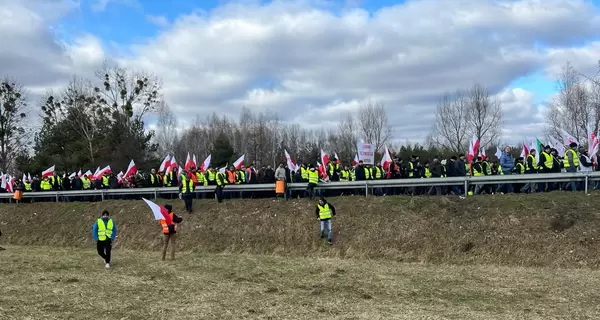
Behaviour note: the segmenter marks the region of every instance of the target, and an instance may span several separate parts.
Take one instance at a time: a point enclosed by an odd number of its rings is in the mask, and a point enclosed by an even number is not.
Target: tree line
[[[478,137],[489,155],[495,152],[505,125],[501,102],[483,86],[476,84],[469,88],[446,93],[438,102],[435,119],[425,144],[400,143],[395,139],[386,108],[381,102],[372,100],[365,103],[354,113],[341,113],[339,123],[330,127],[313,130],[282,121],[276,114],[252,111],[245,107],[237,119],[228,115],[215,113],[205,118],[197,117],[193,123],[185,125],[179,121],[163,97],[161,80],[150,73],[105,64],[91,79],[73,78],[66,88],[58,92],[48,91],[40,101],[30,101],[27,89],[15,79],[7,77],[0,81],[0,170],[14,172],[38,172],[52,165],[69,172],[108,165],[124,169],[132,158],[140,169],[156,168],[166,154],[174,154],[181,164],[189,153],[198,155],[199,160],[212,153],[213,164],[221,166],[234,161],[238,156],[245,154],[248,163],[259,165],[275,165],[284,159],[284,150],[288,151],[297,162],[312,163],[319,159],[321,149],[330,154],[337,153],[343,163],[351,163],[357,152],[357,143],[361,140],[372,143],[378,151],[388,147],[399,157],[408,158],[413,155],[426,159],[436,156],[446,157],[464,153],[473,134]],[[558,96],[551,104],[546,118],[547,130],[546,135],[561,139],[561,128],[576,137],[585,137],[587,125],[593,124],[597,131],[600,118],[600,86],[597,79],[582,76],[568,63],[557,81],[559,88]],[[150,113],[157,118],[156,130],[149,130],[144,120]],[[521,151],[516,147],[515,156]]]

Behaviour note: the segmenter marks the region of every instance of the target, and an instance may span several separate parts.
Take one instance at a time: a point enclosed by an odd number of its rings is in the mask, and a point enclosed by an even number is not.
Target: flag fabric
[[[22,180],[23,182],[27,181],[27,178],[25,174],[23,172]]]
[[[352,166],[357,166],[359,163],[359,159],[358,154],[356,154],[354,160],[352,162]]]
[[[211,161],[211,154],[209,154],[206,158],[201,165],[199,170],[203,173],[204,172],[210,167]]]
[[[124,174],[121,170],[118,175],[117,173],[117,177],[118,183],[122,183],[122,181],[124,177]]]
[[[166,220],[167,225],[168,224],[172,224],[173,222],[171,218],[167,209],[162,206],[155,203],[144,198],[142,198],[146,204],[150,207],[154,216],[155,220]]]
[[[170,160],[171,158],[169,154],[167,154],[160,166],[159,168],[159,172],[163,172],[168,168],[170,167]]]
[[[244,165],[245,154],[241,156],[233,163],[233,165],[237,171],[238,170]]]
[[[137,173],[137,168],[133,159],[132,159],[129,164],[127,170],[124,174],[124,177],[127,178],[127,177],[135,175],[136,171]]]
[[[28,180],[28,181],[32,181],[32,179],[30,174],[29,172],[27,176]]]
[[[81,169],[80,169],[77,174],[78,177],[80,178],[83,174]]]
[[[327,154],[321,149],[320,152],[321,162],[324,167],[326,167],[329,162],[329,158]]]
[[[486,156],[484,148],[480,148],[479,150],[478,157],[481,157],[482,160],[486,160],[487,158],[487,156]]]
[[[193,165],[196,169],[198,166],[198,164],[197,159],[195,153],[193,156],[192,163],[193,161]]]
[[[563,141],[564,145],[568,145],[567,146],[574,142],[575,143],[579,145],[580,144],[578,140],[574,137],[572,136],[563,129],[560,129],[561,134],[562,132],[563,137]]]
[[[13,193],[14,191],[14,179],[12,176],[8,175],[7,174],[5,190],[9,193]]]
[[[2,172],[1,178],[1,182],[0,187],[4,189],[8,188],[7,187],[7,175],[6,175],[3,173]]]
[[[76,177],[76,172],[73,172],[71,175],[70,174],[68,178],[71,179]]]
[[[89,170],[87,170],[84,174],[84,176],[88,177],[89,180],[90,176],[93,176],[92,172]]]
[[[476,135],[473,135],[472,139],[470,143],[469,149],[467,153],[467,158],[468,162],[472,162],[476,156],[477,154],[478,156],[480,146],[480,142]]]
[[[296,164],[291,157],[287,150],[284,149],[285,158],[286,158],[287,167],[288,167],[290,171],[296,172],[298,169]]]
[[[497,149],[495,155],[499,160],[502,155],[502,152],[500,148],[500,147],[497,146],[496,149]]]
[[[108,174],[112,172],[110,166],[111,165],[107,165],[107,166],[97,172],[94,177],[96,180],[101,179],[104,174]]]
[[[192,158],[191,159],[190,155],[188,151],[186,161],[184,167],[186,171],[192,170],[190,169],[195,166],[194,165]]]
[[[42,179],[51,176],[53,176],[55,172],[55,167],[54,165],[49,168],[43,171],[42,174]]]
[[[327,177],[325,166],[318,161],[317,162],[317,166],[320,177],[325,180],[326,179],[328,179],[328,175]]]
[[[338,153],[334,153],[334,157],[336,158],[336,162],[339,166],[340,165],[342,164],[340,159],[337,154]]]
[[[385,151],[381,162],[382,166],[385,171],[388,171],[391,164],[392,164],[392,160],[390,154],[390,153],[387,147],[385,147]]]
[[[558,156],[563,157],[565,152],[565,147],[562,143],[557,140],[553,138],[551,138],[551,146],[553,146],[553,148],[557,150],[557,152]]]
[[[96,170],[92,176],[93,179],[97,179],[96,178],[100,171],[100,167],[99,168],[98,166]]]
[[[593,156],[598,152],[599,142],[598,138],[591,125],[588,125],[587,131],[588,149],[588,156],[592,159],[592,163],[595,167],[597,165],[596,160],[597,157]]]

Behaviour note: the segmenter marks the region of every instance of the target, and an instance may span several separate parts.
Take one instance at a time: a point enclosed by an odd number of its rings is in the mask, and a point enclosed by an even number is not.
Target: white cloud
[[[168,19],[164,16],[147,15],[146,17],[148,21],[162,28],[169,26],[169,22]]]
[[[160,16],[146,17],[161,27],[157,36],[141,43],[132,43],[128,51],[133,53],[119,61],[128,66],[152,71],[163,79],[165,96],[181,119],[191,119],[216,111],[236,117],[243,105],[258,111],[276,112],[283,120],[298,122],[305,126],[324,127],[335,125],[342,112],[355,110],[368,99],[382,101],[386,106],[398,140],[424,140],[432,123],[436,102],[443,93],[479,83],[485,85],[503,101],[506,118],[505,140],[520,139],[521,132],[536,130],[532,135],[542,133],[543,107],[535,104],[532,93],[507,87],[511,81],[541,69],[551,72],[568,60],[576,66],[595,65],[600,46],[597,42],[573,50],[574,45],[599,36],[600,22],[598,12],[589,2],[581,0],[521,0],[499,1],[457,0],[453,1],[415,0],[370,13],[358,8],[353,1],[347,1],[339,13],[334,14],[323,9],[328,5],[322,1],[276,1],[268,5],[248,4],[227,4],[212,11],[186,14],[170,22]],[[61,44],[48,30],[57,20],[45,21],[43,13],[13,5],[7,9],[1,5],[0,18],[0,37],[4,40],[2,30],[20,32],[19,36],[10,37],[0,49],[0,66],[32,87],[64,82],[70,72],[88,72],[107,56],[99,41],[92,34],[81,37],[71,45]],[[23,48],[36,48],[27,52]]]

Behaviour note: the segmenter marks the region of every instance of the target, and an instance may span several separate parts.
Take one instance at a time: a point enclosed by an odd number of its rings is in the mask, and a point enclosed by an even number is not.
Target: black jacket
[[[324,205],[327,204],[329,205],[329,209],[331,210],[332,216],[335,216],[336,214],[335,207],[331,204],[327,202],[325,202]],[[318,205],[317,205],[315,210],[317,218],[320,218],[320,210]],[[329,219],[322,219],[325,220],[331,220]]]

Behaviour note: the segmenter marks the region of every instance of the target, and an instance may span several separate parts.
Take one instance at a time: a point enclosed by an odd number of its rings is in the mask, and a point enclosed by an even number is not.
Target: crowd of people
[[[283,197],[311,197],[325,195],[314,189],[321,183],[328,183],[388,179],[405,179],[522,174],[592,171],[600,169],[595,164],[600,159],[592,159],[585,148],[578,148],[577,144],[572,143],[564,156],[559,156],[557,150],[548,146],[539,151],[531,149],[526,157],[513,157],[510,147],[506,147],[500,156],[493,160],[485,157],[475,157],[469,161],[465,155],[456,155],[444,160],[434,156],[431,160],[423,160],[416,156],[406,159],[395,157],[391,163],[383,164],[379,161],[373,165],[366,165],[361,161],[351,164],[343,164],[334,157],[324,166],[320,167],[316,164],[301,164],[296,171],[291,171],[284,162],[276,168],[268,165],[257,168],[253,165],[236,167],[232,166],[222,171],[210,166],[203,172],[195,167],[179,172],[177,168],[163,172],[138,170],[135,174],[123,179],[111,172],[107,172],[96,178],[76,175],[67,178],[56,173],[42,179],[37,176],[23,181],[19,178],[15,182],[14,189],[29,192],[105,189],[157,187],[179,187],[181,194],[194,193],[194,197],[205,197],[201,192],[195,192],[196,186],[215,186],[215,194],[218,201],[222,201],[226,185],[259,184],[270,184],[280,181],[287,183],[308,183],[305,191],[286,191]],[[524,192],[538,192],[558,190],[579,190],[583,187],[574,181],[564,185],[551,183],[537,184],[473,185],[468,194]],[[373,190],[375,195],[397,194],[418,195],[432,194],[441,195],[452,194],[461,195],[465,193],[460,184],[446,188],[437,186],[405,188],[382,188]],[[272,196],[274,192],[229,192],[226,197],[251,197]],[[343,194],[332,189],[328,195]],[[351,189],[344,194],[356,193]]]

